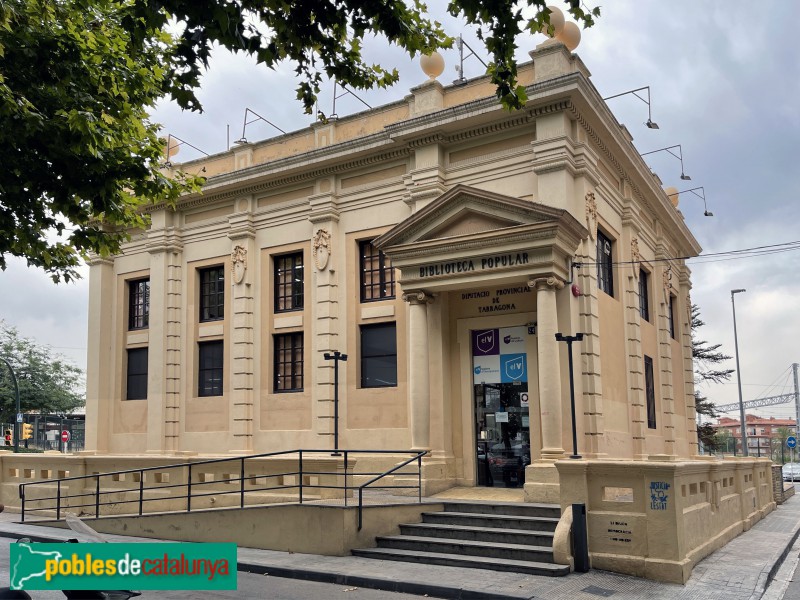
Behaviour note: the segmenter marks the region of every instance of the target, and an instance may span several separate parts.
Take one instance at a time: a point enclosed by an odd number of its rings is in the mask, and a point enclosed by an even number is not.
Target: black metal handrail
[[[101,506],[138,503],[138,515],[143,515],[145,502],[159,502],[186,499],[185,512],[192,512],[192,498],[238,494],[240,498],[239,507],[245,507],[245,497],[248,493],[278,490],[285,491],[298,490],[298,502],[302,505],[304,489],[342,489],[345,507],[348,502],[348,492],[358,488],[358,530],[362,528],[363,500],[363,489],[418,489],[418,502],[421,502],[421,484],[422,458],[427,452],[403,450],[341,450],[333,453],[329,450],[313,450],[299,449],[217,459],[210,459],[69,477],[19,484],[19,496],[21,500],[21,519],[25,523],[26,513],[55,512],[55,520],[60,520],[63,506],[68,503],[69,508],[81,508],[94,507],[95,518],[101,518]],[[410,454],[414,456],[383,472],[358,472],[358,477],[373,476],[369,481],[359,486],[348,484],[348,475],[352,478],[354,474],[348,472],[352,455],[367,454]],[[275,473],[247,473],[245,466],[247,460],[284,456],[297,455],[298,470],[294,471],[288,470]],[[209,481],[193,481],[193,472],[204,465],[235,464],[238,468],[238,477],[231,473],[226,478]],[[304,470],[303,465],[304,456],[307,460],[310,455],[342,456],[343,472],[333,471]],[[186,482],[171,484],[167,483],[151,486],[145,485],[145,474],[149,472],[162,472],[186,468]],[[101,478],[117,477],[117,481],[127,474],[138,474],[138,481],[130,482],[137,485],[102,490]],[[373,485],[389,475],[417,475],[417,485]],[[305,483],[306,479],[313,475],[343,477],[343,485],[328,485]],[[265,485],[247,488],[246,483],[254,485],[261,479],[265,484],[272,478],[295,476],[297,483],[292,485]],[[79,493],[63,493],[63,483],[81,481],[94,483],[94,489],[89,491],[89,485],[82,486]],[[49,486],[56,485],[56,495],[32,498],[30,491],[38,486]],[[146,492],[161,490],[171,490],[185,487],[186,494],[163,497],[146,497]],[[138,497],[133,499],[107,500],[111,494],[125,494],[138,491]],[[234,489],[206,491],[201,486],[237,484]],[[399,472],[404,467],[417,461],[417,469],[413,472]],[[54,500],[51,505],[31,507],[26,503],[46,503]],[[80,504],[71,503],[80,498]]]

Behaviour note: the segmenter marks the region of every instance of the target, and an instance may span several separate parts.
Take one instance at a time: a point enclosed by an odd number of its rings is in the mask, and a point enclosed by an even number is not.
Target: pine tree
[[[713,403],[696,388],[706,383],[719,383],[729,380],[735,369],[720,369],[722,363],[732,358],[719,351],[721,344],[711,344],[707,341],[698,338],[698,329],[706,324],[700,317],[700,308],[693,303],[691,310],[692,352],[695,374],[695,404],[696,412],[706,418],[711,419],[717,416]],[[698,440],[705,448],[716,449],[715,428],[707,421],[697,425]]]

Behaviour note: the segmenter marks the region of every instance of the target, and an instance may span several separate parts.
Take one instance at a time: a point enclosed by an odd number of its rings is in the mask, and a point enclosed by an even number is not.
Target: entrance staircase
[[[550,576],[562,576],[569,573],[569,566],[553,564],[553,536],[560,517],[560,507],[556,505],[527,503],[501,503],[457,502],[447,501],[442,512],[425,512],[421,523],[400,525],[400,535],[377,537],[377,548],[351,550],[353,555],[362,557],[448,566],[475,568]]]

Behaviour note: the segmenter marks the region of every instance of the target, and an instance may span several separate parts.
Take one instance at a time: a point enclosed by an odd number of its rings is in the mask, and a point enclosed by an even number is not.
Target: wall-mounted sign
[[[523,266],[529,264],[529,256],[527,252],[519,252],[485,257],[436,263],[419,267],[419,278],[433,277],[447,275],[454,275],[478,271],[492,270],[512,267],[517,266]]]
[[[671,486],[668,482],[664,482],[650,481],[650,494],[651,504],[650,506],[651,510],[666,510],[669,496],[667,493]]]

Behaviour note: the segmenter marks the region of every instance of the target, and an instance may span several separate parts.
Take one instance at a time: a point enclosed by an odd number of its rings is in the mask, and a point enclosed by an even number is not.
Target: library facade
[[[181,199],[176,207],[154,206],[149,229],[135,234],[119,256],[91,262],[90,356],[87,407],[87,450],[105,453],[257,453],[296,448],[333,448],[335,367],[339,369],[338,426],[340,447],[429,449],[428,490],[464,485],[520,487],[536,498],[552,497],[558,485],[551,463],[572,453],[568,347],[554,336],[584,334],[573,348],[578,453],[585,458],[691,457],[697,454],[689,322],[690,272],[681,258],[700,252],[682,217],[599,96],[579,58],[558,44],[538,49],[519,71],[530,97],[524,110],[509,112],[500,107],[486,78],[447,87],[430,78],[401,101],[179,166],[208,176],[203,193]],[[334,350],[347,355],[346,363],[325,360]]]

